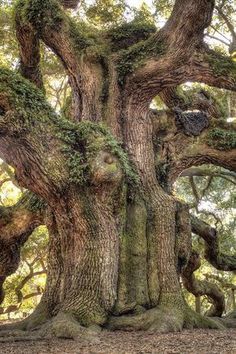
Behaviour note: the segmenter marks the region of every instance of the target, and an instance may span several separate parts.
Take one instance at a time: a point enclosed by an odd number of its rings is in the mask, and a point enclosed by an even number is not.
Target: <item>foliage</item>
[[[236,148],[236,132],[234,131],[227,131],[219,128],[215,128],[211,130],[210,130],[207,137],[207,141],[208,145],[209,145],[216,148],[220,150],[230,150]]]
[[[26,126],[35,119],[36,120],[40,118],[42,119],[46,119],[47,115],[53,115],[53,111],[50,107],[46,102],[43,93],[38,89],[31,83],[20,75],[14,72],[1,68],[0,71],[0,92],[4,93],[8,98],[22,118],[22,124]]]
[[[64,17],[62,11],[60,11],[60,7],[57,1],[53,0],[44,1],[44,2],[37,0],[30,0],[26,1],[22,0],[18,0],[15,6],[15,11],[26,23],[29,22],[33,24],[40,32],[45,25],[54,28],[56,28],[61,25]]]
[[[165,47],[163,43],[152,37],[145,41],[141,41],[129,48],[120,52],[117,62],[117,67],[119,78],[119,83],[124,84],[126,76],[131,73],[142,65],[147,57],[151,57],[155,55],[163,55],[165,51]]]
[[[227,56],[222,54],[221,52],[216,55],[213,52],[206,55],[206,58],[213,70],[217,72],[219,76],[220,75],[226,75],[226,76],[230,73],[234,73],[236,76],[236,64],[231,58]]]

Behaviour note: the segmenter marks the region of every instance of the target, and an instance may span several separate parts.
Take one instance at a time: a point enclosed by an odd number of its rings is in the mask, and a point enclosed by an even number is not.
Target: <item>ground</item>
[[[0,354],[41,354],[45,353],[66,354],[152,354],[183,354],[187,353],[196,354],[236,354],[236,329],[228,329],[223,331],[215,330],[205,330],[183,331],[182,333],[158,334],[149,334],[146,332],[124,332],[120,331],[112,332],[103,332],[99,335],[100,339],[96,340],[91,344],[79,341],[65,340],[61,340],[29,342],[3,343],[0,344]]]

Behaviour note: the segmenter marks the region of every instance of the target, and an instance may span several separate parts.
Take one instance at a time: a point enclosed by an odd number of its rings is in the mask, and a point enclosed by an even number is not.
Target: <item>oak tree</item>
[[[193,274],[199,265],[199,257],[191,248],[191,232],[201,235],[206,245],[206,259],[218,269],[236,270],[235,257],[221,252],[216,230],[200,220],[190,216],[188,206],[177,199],[173,192],[173,182],[185,170],[208,163],[226,168],[231,171],[236,171],[236,139],[235,124],[221,119],[213,101],[203,91],[193,100],[185,101],[176,88],[187,81],[203,83],[215,87],[236,91],[236,64],[232,58],[208,47],[204,40],[205,30],[210,26],[215,5],[213,0],[176,0],[169,18],[160,30],[140,17],[99,30],[83,20],[69,15],[68,9],[77,7],[79,0],[18,0],[15,6],[15,28],[20,51],[20,74],[0,68],[0,157],[15,169],[17,183],[28,191],[15,206],[1,209],[0,268],[1,300],[4,296],[3,283],[18,267],[21,248],[37,225],[45,224],[49,231],[48,269],[46,289],[39,305],[31,316],[15,326],[22,331],[35,329],[40,336],[51,335],[73,338],[85,333],[83,327],[105,326],[111,329],[145,329],[155,331],[177,331],[183,328],[202,327],[219,328],[232,322],[220,319],[224,308],[222,297],[209,283],[199,284]],[[40,46],[42,42],[62,61],[71,89],[71,99],[64,115],[58,115],[45,100],[43,79],[40,67]],[[209,314],[218,318],[203,317],[191,310],[183,297],[180,278],[188,289],[197,295],[209,294],[215,303]],[[151,100],[158,95],[169,109],[162,112],[150,109]]]

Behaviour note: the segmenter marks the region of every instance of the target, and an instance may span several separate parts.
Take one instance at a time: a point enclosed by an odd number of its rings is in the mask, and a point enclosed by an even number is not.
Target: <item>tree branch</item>
[[[229,271],[236,271],[236,259],[235,255],[228,255],[220,251],[220,247],[216,229],[211,227],[211,226],[197,218],[193,216],[191,218],[192,231],[199,236],[204,239],[205,243],[205,257],[209,263],[213,265],[216,269],[220,270]]]
[[[215,316],[220,317],[223,313],[225,309],[225,304],[224,295],[222,291],[216,285],[211,283],[207,281],[200,281],[194,276],[194,272],[199,269],[201,264],[199,254],[196,252],[192,252],[187,267],[185,267],[181,275],[183,282],[184,287],[190,292],[196,296],[200,296],[205,295],[212,300],[213,306],[207,314],[209,316]]]
[[[236,91],[236,62],[229,57],[210,49],[205,45],[203,49],[198,49],[196,53],[192,57],[190,61],[189,70],[186,76],[186,80],[204,83],[208,85],[225,89]]]
[[[203,177],[208,176],[224,178],[225,177],[230,177],[236,180],[236,173],[231,171],[223,171],[219,169],[217,172],[217,170],[213,170],[209,168],[196,167],[192,167],[183,171],[179,177],[192,177],[196,176]],[[233,183],[236,183],[236,181],[230,180],[232,179],[226,179]]]
[[[22,74],[33,82],[38,86],[42,87],[42,80],[39,65],[40,58],[39,47],[39,38],[58,56],[65,68],[72,84],[72,89],[76,90],[78,95],[80,91],[80,77],[78,67],[77,54],[76,50],[80,50],[89,45],[86,41],[85,36],[65,13],[56,0],[47,0],[45,3],[39,0],[32,2],[33,1],[20,1],[16,6],[16,24],[17,36],[20,45],[21,63],[22,63],[21,70]],[[79,2],[78,0],[61,0],[60,3],[66,8],[75,8]],[[76,42],[76,37],[79,40]]]
[[[146,101],[152,98],[165,88],[177,85],[184,82],[184,76],[189,62],[189,58],[196,47],[202,42],[204,35],[204,29],[209,26],[211,19],[214,6],[214,1],[195,0],[176,0],[172,13],[166,24],[159,32],[155,34],[146,41],[140,44],[140,54],[137,45],[128,49],[122,53],[122,57],[119,57],[119,61],[125,65],[127,60],[129,64],[134,59],[133,66],[134,70],[129,70],[128,74],[132,73],[127,81],[127,91],[131,96],[134,90],[146,97]],[[140,60],[142,65],[138,65]]]
[[[196,138],[192,137],[187,137],[187,135],[180,131],[172,138],[172,143],[175,147],[175,153],[170,164],[170,179],[171,183],[182,174],[184,170],[188,169],[193,166],[197,166],[205,164],[211,164],[223,167],[231,171],[236,171],[236,128],[234,123],[228,123],[222,120],[214,120],[209,121],[210,126],[202,131]],[[196,124],[198,124],[197,117],[196,115]]]
[[[20,13],[16,12],[16,16],[15,20],[16,26],[16,33],[17,39],[19,43],[20,55],[20,69],[22,76],[28,79],[35,84],[38,88],[43,88],[43,83],[42,76],[40,68],[40,49],[39,38],[37,33],[34,29],[31,24],[23,22],[21,19]]]
[[[4,297],[2,288],[5,278],[13,273],[17,270],[20,260],[20,250],[22,246],[27,240],[35,228],[44,223],[44,218],[45,208],[44,204],[40,199],[28,192],[26,192],[18,202],[13,207],[0,207],[0,244],[1,248],[0,261],[0,297],[2,302]]]
[[[22,301],[31,297],[32,297],[32,294],[28,294],[28,296],[23,296],[22,290],[27,283],[33,278],[39,275],[47,274],[46,273],[44,270],[36,271],[31,270],[29,274],[19,283],[15,289],[15,291],[17,298],[17,303],[22,303]],[[42,292],[38,292],[37,295],[38,295]]]
[[[17,180],[19,184],[46,199],[54,194],[66,184],[68,180],[68,170],[66,166],[66,158],[62,151],[63,144],[62,140],[58,137],[59,127],[60,123],[64,124],[47,103],[42,93],[31,84],[18,75],[5,69],[0,69],[0,106],[2,109],[2,115],[0,115],[0,155],[2,159],[15,168]]]

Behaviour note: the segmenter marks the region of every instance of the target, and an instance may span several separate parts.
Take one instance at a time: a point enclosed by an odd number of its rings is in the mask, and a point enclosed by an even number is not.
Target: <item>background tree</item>
[[[2,159],[15,168],[17,184],[31,191],[23,195],[16,205],[2,209],[0,276],[1,283],[18,268],[20,249],[36,226],[46,224],[49,231],[49,251],[47,285],[40,304],[34,314],[17,326],[24,331],[43,325],[37,334],[75,337],[84,332],[81,326],[106,325],[112,329],[124,328],[147,329],[159,331],[179,330],[185,327],[221,327],[224,321],[201,317],[190,309],[184,300],[179,279],[181,275],[185,286],[196,293],[196,284],[215,301],[210,314],[220,316],[224,309],[222,298],[209,284],[200,285],[194,278],[193,272],[199,265],[199,256],[191,250],[191,229],[205,240],[206,258],[218,269],[235,270],[235,257],[221,252],[216,230],[194,217],[190,219],[188,207],[177,199],[172,192],[173,183],[183,171],[193,166],[210,163],[235,171],[236,165],[235,142],[235,125],[220,118],[212,98],[203,91],[192,103],[191,96],[187,102],[178,92],[177,86],[188,81],[198,82],[235,91],[235,64],[232,58],[211,49],[204,42],[205,29],[210,26],[214,7],[214,1],[176,1],[168,21],[161,29],[157,29],[146,11],[144,17],[139,14],[131,21],[127,19],[123,4],[119,13],[125,16],[113,26],[100,15],[96,20],[90,21],[86,13],[97,15],[97,11],[84,11],[84,17],[69,16],[63,8],[76,7],[77,1],[62,1],[18,0],[15,5],[16,33],[20,48],[20,72],[24,78],[5,69],[0,70],[0,151]],[[64,117],[56,114],[45,101],[42,72],[40,66],[40,46],[42,42],[56,54],[63,64],[71,90],[71,104]],[[158,95],[170,110],[166,113],[150,110],[150,102]],[[197,106],[203,112],[183,112]]]

